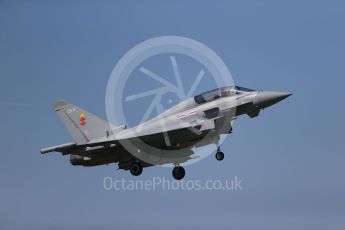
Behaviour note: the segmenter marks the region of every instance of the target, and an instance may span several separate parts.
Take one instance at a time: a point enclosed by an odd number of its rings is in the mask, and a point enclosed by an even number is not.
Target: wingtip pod
[[[73,148],[77,146],[76,143],[68,143],[64,144],[56,146],[44,148],[40,150],[41,154],[44,154],[52,152],[63,152],[71,149],[72,148]]]

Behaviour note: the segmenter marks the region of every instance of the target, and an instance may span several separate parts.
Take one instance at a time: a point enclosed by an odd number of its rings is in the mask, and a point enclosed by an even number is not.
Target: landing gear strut
[[[218,161],[222,161],[224,158],[224,153],[220,150],[220,146],[217,147],[217,153],[216,151],[215,157]]]
[[[175,166],[172,172],[172,174],[174,178],[174,179],[179,180],[183,179],[185,175],[185,169],[181,166]]]
[[[129,168],[132,175],[134,176],[138,176],[142,173],[143,169],[143,167],[141,163],[142,162],[136,161],[138,162],[133,162],[130,167],[131,168]]]

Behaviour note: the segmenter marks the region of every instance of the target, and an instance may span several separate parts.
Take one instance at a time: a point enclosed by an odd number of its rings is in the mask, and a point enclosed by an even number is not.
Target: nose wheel
[[[133,162],[130,167],[130,169],[129,167],[130,171],[133,176],[137,176],[141,175],[141,174],[143,170],[143,166],[142,166],[141,162]]]
[[[224,154],[220,149],[220,148],[218,145],[217,151],[215,155],[215,157],[218,161],[222,161],[224,158]]]
[[[179,180],[183,179],[185,175],[185,169],[181,166],[175,166],[172,172],[172,174],[174,178],[174,179]]]

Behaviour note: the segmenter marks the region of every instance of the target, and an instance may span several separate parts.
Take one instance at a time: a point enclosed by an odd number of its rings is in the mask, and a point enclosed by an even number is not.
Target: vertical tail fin
[[[109,135],[110,131],[115,129],[117,127],[100,118],[68,102],[64,101],[59,101],[54,104],[54,109],[58,114],[65,127],[66,127],[74,140],[78,144],[84,144],[99,138]]]

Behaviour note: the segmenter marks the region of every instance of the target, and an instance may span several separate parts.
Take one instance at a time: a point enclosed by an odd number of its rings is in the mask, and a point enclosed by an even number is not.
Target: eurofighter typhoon
[[[215,89],[185,100],[155,117],[135,127],[129,128],[125,125],[116,126],[66,101],[59,101],[54,104],[54,108],[75,142],[42,149],[41,153],[59,152],[65,155],[70,155],[70,161],[72,165],[89,166],[95,166],[114,163],[118,165],[118,169],[129,170],[133,176],[139,176],[145,167],[167,164],[173,164],[172,176],[177,180],[184,179],[185,171],[181,164],[192,159],[194,153],[192,149],[212,144],[218,145],[215,157],[219,162],[225,158],[219,144],[220,135],[232,133],[231,122],[239,116],[246,115],[252,118],[257,117],[261,110],[265,109],[290,96],[290,93],[253,90],[237,86],[230,86]]]

